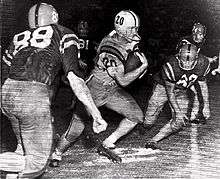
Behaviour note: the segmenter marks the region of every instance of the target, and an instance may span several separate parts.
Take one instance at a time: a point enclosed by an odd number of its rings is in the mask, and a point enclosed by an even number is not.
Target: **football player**
[[[108,137],[104,140],[102,144],[105,148],[110,149],[115,148],[115,144],[119,138],[129,133],[138,123],[143,121],[143,113],[134,98],[122,88],[128,85],[143,74],[146,70],[148,65],[147,60],[143,53],[139,52],[137,46],[141,38],[138,33],[138,29],[140,24],[138,16],[133,12],[129,10],[123,10],[116,15],[114,22],[115,29],[105,37],[104,37],[99,46],[95,60],[95,67],[92,72],[91,75],[87,81],[87,85],[90,90],[95,103],[98,107],[105,106],[110,109],[119,113],[124,117],[115,131]],[[72,141],[67,139],[74,135],[73,124],[71,123],[69,128],[59,142],[57,147],[52,156],[56,159],[60,160],[63,153]],[[130,60],[136,59],[141,61],[140,66],[126,73],[126,62]],[[130,55],[133,59],[129,59]]]
[[[210,64],[208,59],[203,56],[198,55],[198,48],[191,44],[184,44],[180,49],[178,54],[170,57],[167,63],[164,64],[161,71],[156,75],[155,80],[156,81],[153,93],[149,101],[148,107],[145,116],[144,125],[150,129],[155,122],[157,118],[165,103],[168,101],[172,112],[172,118],[165,126],[160,129],[159,133],[146,143],[146,148],[152,147],[153,149],[158,148],[157,142],[161,140],[169,135],[174,132],[176,132],[182,128],[189,116],[188,112],[189,106],[189,98],[188,93],[191,89],[190,88],[198,83],[202,89],[201,91],[204,103],[204,106],[202,112],[204,116],[210,115],[208,89],[206,81],[206,76],[210,69]]]
[[[90,29],[88,22],[84,20],[80,20],[77,27],[77,36],[79,37],[80,47],[80,66],[81,66],[84,71],[85,69],[86,74],[89,75],[94,66],[94,62],[92,59],[95,57],[97,48],[98,48],[98,43],[96,42],[91,38]]]
[[[198,49],[198,52],[202,53],[204,52],[201,52],[202,49],[205,43],[206,39],[205,40],[206,35],[206,31],[207,31],[206,27],[200,23],[194,23],[192,30],[192,34],[184,37],[180,39],[178,43],[176,48],[178,52],[179,50],[182,46],[182,45],[187,44],[191,44],[195,45]],[[217,58],[219,57],[215,56],[211,58],[209,57],[205,57],[208,58],[211,63],[217,60]]]
[[[194,23],[192,30],[192,34],[188,36],[183,37],[178,43],[176,48],[177,48],[178,52],[180,48],[185,44],[191,44],[195,45],[198,49],[198,53],[203,53],[202,50],[205,43],[206,32],[207,30],[205,26],[200,23]],[[205,122],[208,117],[209,119],[209,115],[206,116],[198,115],[199,114],[199,110],[201,110],[202,103],[204,103],[201,98],[201,94],[200,92],[201,90],[199,86],[192,86],[192,91],[194,92],[195,96],[194,105],[193,103],[192,113],[190,119],[191,122],[196,123],[201,123]],[[206,57],[209,61],[211,63],[216,62],[216,61],[218,57],[216,56],[212,57]]]
[[[53,93],[50,89],[54,82],[57,75],[63,70],[69,81],[72,90],[78,98],[85,106],[94,119],[93,128],[96,133],[106,130],[107,124],[102,118],[100,113],[95,104],[87,87],[85,82],[82,77],[81,71],[78,67],[78,63],[79,41],[77,36],[70,30],[58,24],[58,14],[54,7],[45,3],[38,3],[31,7],[28,15],[29,25],[30,29],[17,34],[14,37],[11,45],[7,51],[4,60],[10,67],[9,74],[2,88],[2,111],[7,115],[11,122],[18,141],[18,145],[15,152],[5,152],[0,154],[0,170],[14,173],[7,177],[22,178],[34,178],[43,174],[46,168],[52,147],[53,132],[52,127],[53,118],[50,111],[50,92]],[[83,130],[83,124],[79,123],[76,127]]]

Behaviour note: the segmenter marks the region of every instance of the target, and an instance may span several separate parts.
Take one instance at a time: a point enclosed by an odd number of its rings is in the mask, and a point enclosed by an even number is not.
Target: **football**
[[[129,53],[126,61],[124,65],[125,69],[125,73],[131,72],[132,71],[136,69],[142,65],[142,63],[139,58],[135,53],[135,51]]]

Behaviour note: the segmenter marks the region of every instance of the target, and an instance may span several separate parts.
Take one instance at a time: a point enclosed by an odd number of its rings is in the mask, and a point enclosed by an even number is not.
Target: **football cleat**
[[[62,159],[62,153],[60,152],[56,149],[53,153],[51,157],[51,160],[49,164],[50,167],[59,167],[60,166],[60,162]]]
[[[119,156],[115,153],[109,149],[105,147],[102,145],[100,145],[97,150],[97,153],[102,156],[105,156],[106,157],[114,163],[121,163],[122,161],[121,157]]]
[[[157,142],[153,141],[147,141],[145,145],[145,147],[146,149],[151,148],[152,150],[156,150],[161,148],[159,147]]]

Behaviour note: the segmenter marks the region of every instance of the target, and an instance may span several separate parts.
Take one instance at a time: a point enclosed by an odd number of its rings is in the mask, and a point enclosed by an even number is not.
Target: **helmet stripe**
[[[38,27],[39,26],[38,21],[38,16],[39,10],[41,3],[38,3],[35,10],[35,27]]]
[[[138,19],[136,19],[136,15],[131,11],[130,10],[128,11],[133,17],[135,22],[135,26],[139,25],[138,24],[138,21],[137,23]]]
[[[190,56],[189,56],[191,48],[191,44],[188,44],[188,48],[187,51],[188,49],[187,56],[187,61],[189,61]]]

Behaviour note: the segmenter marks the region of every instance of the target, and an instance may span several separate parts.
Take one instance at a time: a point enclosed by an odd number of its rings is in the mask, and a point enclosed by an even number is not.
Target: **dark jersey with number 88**
[[[49,26],[44,26],[33,29],[27,30],[18,34],[14,35],[13,41],[8,50],[6,50],[6,59],[11,62],[9,74],[9,78],[17,80],[26,81],[35,81],[51,85],[58,74],[62,69],[66,75],[69,71],[73,71],[77,76],[82,77],[81,71],[78,64],[79,48],[79,42],[78,38],[71,30],[60,25],[47,25]]]

